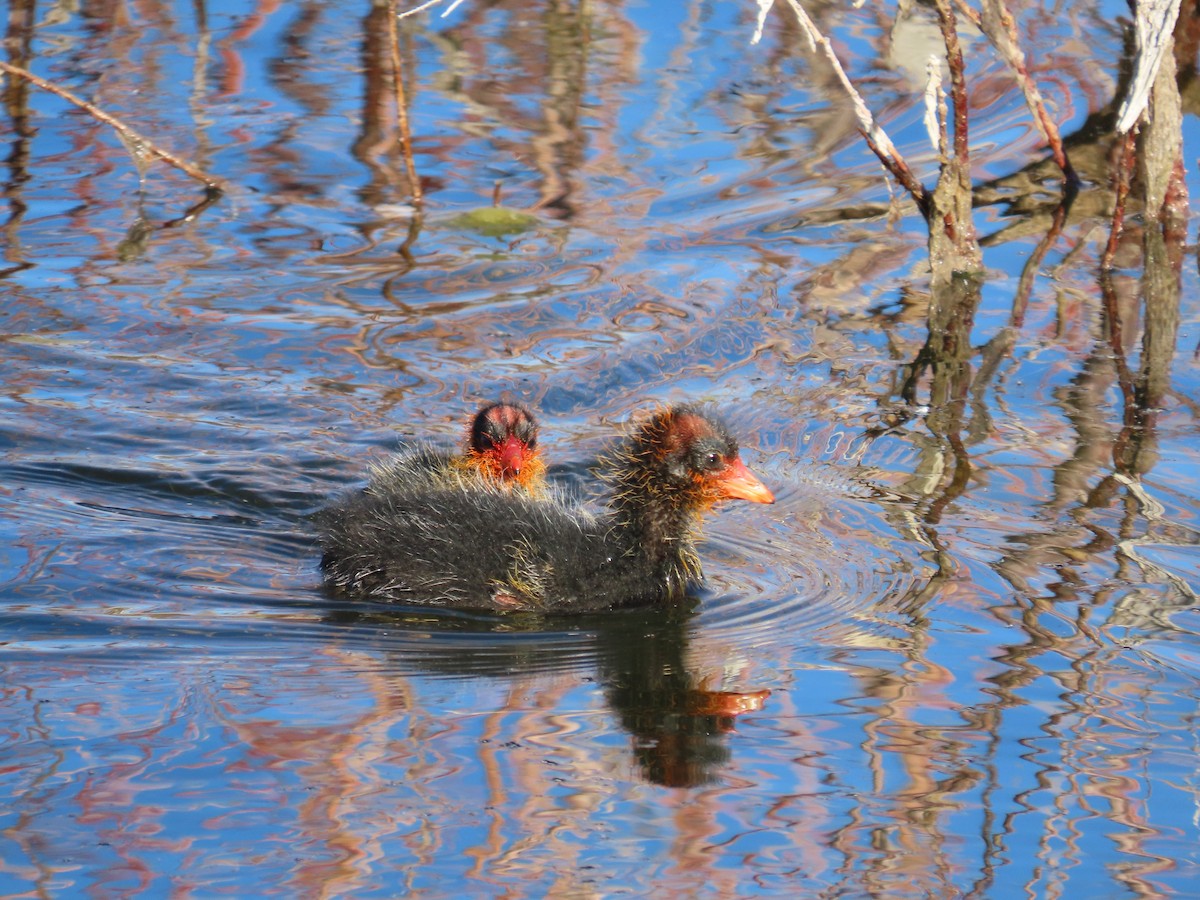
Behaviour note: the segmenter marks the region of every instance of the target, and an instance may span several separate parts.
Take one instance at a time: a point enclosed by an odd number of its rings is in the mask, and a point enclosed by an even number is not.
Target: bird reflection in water
[[[581,670],[595,673],[617,722],[630,737],[633,754],[647,782],[673,787],[693,787],[717,781],[730,757],[729,742],[739,716],[764,709],[770,690],[714,690],[721,676],[713,675],[711,662],[700,672],[689,665],[690,626],[697,600],[690,597],[668,608],[649,608],[567,618],[526,615],[483,616],[389,604],[339,604],[329,610],[328,619],[354,630],[355,644],[376,644],[397,673],[513,680]]]

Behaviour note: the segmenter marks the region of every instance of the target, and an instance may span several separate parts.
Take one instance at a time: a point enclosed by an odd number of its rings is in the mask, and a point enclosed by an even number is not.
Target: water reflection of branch
[[[1157,412],[1169,388],[1169,375],[1178,326],[1182,262],[1188,215],[1182,156],[1182,102],[1174,67],[1161,67],[1162,58],[1173,58],[1174,42],[1170,33],[1179,10],[1179,0],[1139,4],[1136,23],[1138,51],[1131,90],[1122,106],[1118,129],[1126,129],[1115,171],[1117,200],[1109,237],[1101,263],[1101,286],[1107,325],[1117,367],[1124,406],[1123,426],[1113,449],[1113,466],[1117,474],[1139,476],[1153,467]],[[1135,380],[1124,355],[1123,323],[1115,297],[1113,268],[1116,249],[1123,231],[1135,164],[1144,207],[1142,296],[1145,312],[1141,368]],[[1152,102],[1155,114],[1148,117],[1145,109]],[[1145,121],[1140,130],[1132,130],[1138,121]]]
[[[21,186],[31,178],[28,169],[31,153],[31,144],[36,132],[30,121],[28,82],[20,79],[10,79],[3,91],[4,105],[9,117],[14,138],[6,161],[10,173],[3,186],[3,194],[12,212],[2,227],[7,238],[4,242],[4,258],[10,265],[0,270],[0,278],[31,267],[34,265],[24,258],[19,237],[19,227],[25,216],[28,207],[22,196]],[[35,22],[36,5],[34,0],[15,0],[10,9],[5,43],[13,60],[25,67],[30,56]]]
[[[354,654],[330,648],[324,655],[331,670],[353,673],[364,702],[346,705],[351,711],[344,720],[320,726],[284,721],[253,708],[257,696],[248,682],[224,685],[225,702],[212,704],[225,727],[236,736],[247,752],[265,761],[264,768],[293,767],[309,791],[296,808],[299,832],[325,849],[324,859],[319,855],[299,863],[287,879],[297,896],[320,886],[322,895],[356,892],[369,876],[368,860],[379,856],[382,838],[397,827],[394,820],[364,821],[357,815],[357,799],[378,789],[379,767],[394,756],[392,732],[416,716],[408,683],[368,669]],[[414,767],[419,759],[416,753],[405,762]],[[419,730],[419,725],[409,724],[408,733]]]
[[[1038,622],[1035,613],[1051,613],[1050,603],[1030,609],[1022,622],[1030,642],[1009,648],[998,660],[1006,665],[1005,672],[991,679],[995,698],[980,711],[994,723],[992,733],[999,733],[1004,712],[1025,716],[1032,710],[1023,692],[1041,678],[1052,677],[1060,683],[1061,711],[1046,715],[1036,730],[1062,747],[1061,755],[1032,753],[1028,759],[1037,766],[1032,787],[1014,794],[1012,800],[1017,809],[992,836],[1010,832],[1016,827],[1011,819],[1043,809],[1038,856],[1061,864],[1063,836],[1078,831],[1069,809],[1072,799],[1087,810],[1090,798],[1103,797],[1110,804],[1104,816],[1125,828],[1128,843],[1149,843],[1155,832],[1146,819],[1144,805],[1133,801],[1143,789],[1140,780],[1130,776],[1152,755],[1136,736],[1126,753],[1114,752],[1112,732],[1113,714],[1099,698],[1114,689],[1112,682],[1119,678],[1125,686],[1126,676],[1118,648],[1094,646],[1088,636],[1088,645],[1081,647],[1076,635],[1062,635]],[[1154,888],[1155,876],[1173,864],[1144,846],[1126,848],[1131,858],[1141,858],[1141,865],[1126,868],[1120,877],[1134,895],[1156,897],[1163,895]],[[1048,782],[1056,783],[1056,802],[1049,809],[1036,795],[1046,791]],[[1068,859],[1079,865],[1082,851],[1075,840],[1067,840]],[[990,767],[997,784],[1011,781],[1011,773],[1001,772],[995,759]],[[1149,698],[1130,698],[1130,703],[1145,703]],[[1040,893],[1032,883],[1027,892],[1032,896]]]
[[[1143,231],[1143,264],[1142,293],[1145,315],[1144,319],[1141,363],[1136,377],[1131,371],[1118,338],[1121,331],[1121,319],[1111,273],[1104,273],[1101,279],[1114,355],[1117,366],[1123,402],[1123,425],[1113,447],[1113,465],[1117,473],[1137,477],[1149,471],[1157,459],[1156,423],[1164,401],[1170,391],[1170,372],[1175,350],[1178,329],[1182,266],[1184,251],[1182,241],[1177,239],[1169,243],[1164,230],[1151,223]]]
[[[1061,234],[1070,205],[1068,200],[1055,208],[1050,227],[1040,240],[1022,268],[1013,302],[1010,320],[1010,327],[1019,330],[1023,325],[1028,302],[1037,274],[1046,255]]]
[[[545,4],[540,20],[525,16],[511,18],[506,30],[497,38],[482,38],[483,23],[491,10],[473,7],[465,20],[440,36],[447,55],[453,55],[442,68],[459,74],[453,81],[445,80],[441,90],[470,110],[470,117],[501,151],[512,149],[512,155],[534,166],[541,178],[538,199],[531,209],[555,211],[562,219],[575,216],[576,173],[582,163],[589,132],[581,126],[592,41],[588,40],[594,13],[589,4],[558,1]],[[498,43],[520,62],[513,74],[503,77],[488,60]],[[507,129],[528,133],[528,147],[495,132],[501,122]],[[519,101],[524,95],[543,94],[533,114]],[[605,76],[610,80],[622,75],[619,69]]]
[[[150,244],[150,239],[156,231],[174,228],[191,223],[204,211],[219,201],[222,195],[217,191],[208,190],[202,199],[188,208],[181,216],[156,224],[146,215],[144,199],[139,193],[134,221],[126,231],[125,236],[117,246],[115,253],[117,258],[122,261],[130,261],[142,258]]]
[[[892,669],[866,670],[859,674],[860,695],[871,701],[871,717],[864,725],[865,740],[861,743],[873,789],[859,794],[858,808],[846,824],[833,829],[828,843],[850,863],[832,895],[891,896],[897,892],[895,878],[900,870],[907,873],[902,895],[933,897],[956,896],[954,870],[946,851],[956,838],[948,812],[958,805],[955,799],[972,792],[984,776],[974,749],[955,735],[956,729],[931,725],[931,715],[943,722],[945,713],[956,707],[947,694],[957,675],[932,661],[927,654],[928,639],[922,631],[915,630],[907,665]],[[862,844],[869,840],[875,852],[864,854]]]
[[[350,149],[353,156],[370,171],[370,182],[360,190],[361,199],[369,206],[377,206],[389,200],[384,189],[396,182],[392,168],[380,162],[379,157],[388,155],[398,142],[390,139],[387,134],[388,114],[397,107],[391,99],[392,91],[388,88],[397,82],[392,78],[392,48],[388,37],[391,32],[391,5],[373,4],[363,19],[361,58],[363,73],[363,92],[360,130]]]
[[[1136,135],[1129,133],[1119,142],[1112,176],[1114,201],[1111,224],[1108,238],[1101,260],[1101,272],[1110,272],[1113,268],[1115,255],[1123,232],[1127,204],[1131,187],[1135,154]],[[1114,320],[1113,324],[1119,329],[1119,321]]]
[[[400,48],[397,24],[397,8],[398,0],[389,0],[388,29],[397,121],[399,129],[399,139],[414,204],[423,204],[423,192],[415,167],[407,106],[402,58]]]
[[[308,204],[319,204],[324,189],[306,178],[304,162],[308,154],[300,133],[307,123],[320,120],[329,114],[334,104],[331,88],[314,77],[320,52],[316,46],[328,25],[324,18],[328,10],[321,0],[303,0],[299,4],[289,5],[287,11],[295,14],[288,23],[281,23],[281,40],[278,53],[266,63],[272,84],[301,111],[301,115],[275,117],[272,121],[273,130],[266,135],[255,156],[263,162],[262,173],[271,185],[271,193],[277,202],[286,204],[297,198]],[[252,28],[262,27],[261,13],[249,13],[247,23],[237,28],[223,42],[223,55],[230,56],[238,53],[232,35],[251,33],[250,21],[259,20]],[[263,0],[264,5],[272,0]]]
[[[405,276],[415,268],[417,264],[412,248],[421,232],[422,224],[422,216],[415,215],[410,218],[406,236],[403,242],[398,246],[396,252],[404,262],[397,270],[384,281],[380,293],[399,309],[408,309],[408,303],[402,298],[403,290],[397,291],[398,286],[403,287],[401,283]]]
[[[1157,464],[1157,419],[1167,397],[1171,396],[1170,375],[1178,331],[1182,267],[1185,251],[1182,234],[1166,215],[1157,220],[1150,216],[1142,229],[1143,273],[1138,296],[1132,279],[1105,268],[1100,276],[1105,331],[1067,390],[1061,394],[1066,416],[1077,431],[1075,454],[1054,469],[1054,493],[1045,506],[1067,508],[1070,518],[1044,531],[1013,535],[996,569],[1029,605],[1027,629],[1033,628],[1045,602],[1036,596],[1030,575],[1053,567],[1059,577],[1058,593],[1080,590],[1084,580],[1072,573],[1079,567],[1114,555],[1119,577],[1130,581],[1136,576],[1122,571],[1135,563],[1142,569],[1141,581],[1156,580],[1170,587],[1169,599],[1128,597],[1118,600],[1106,624],[1121,622],[1146,630],[1169,627],[1169,611],[1194,605],[1195,595],[1185,582],[1145,559],[1138,549],[1142,543],[1161,543],[1173,527],[1162,521],[1162,507],[1140,480]],[[1136,372],[1130,364],[1131,340],[1127,324],[1135,320],[1140,299],[1145,315],[1141,338],[1141,362]],[[1104,397],[1115,380],[1121,393],[1120,427],[1115,429],[1105,414]],[[1123,506],[1119,527],[1106,529],[1089,520],[1091,511],[1106,509],[1118,503]],[[1080,610],[1076,630],[1101,646],[1103,636],[1085,621],[1086,608]],[[1192,543],[1195,536],[1183,535],[1167,542]]]
[[[966,491],[971,471],[970,458],[961,436],[965,423],[966,402],[972,385],[970,337],[975,313],[981,298],[980,283],[977,279],[961,277],[947,284],[934,284],[929,314],[929,326],[925,344],[908,367],[899,392],[910,409],[918,406],[918,391],[925,375],[930,374],[927,425],[938,438],[945,441],[950,453],[941,455],[940,463],[950,462],[952,475],[943,485],[926,513],[926,521],[935,525],[940,519],[942,510]]]
[[[1169,375],[1178,327],[1180,282],[1186,214],[1181,198],[1186,196],[1179,159],[1178,81],[1174,71],[1164,66],[1154,84],[1155,109],[1163,115],[1135,138],[1132,133],[1120,141],[1114,167],[1112,225],[1102,259],[1100,283],[1105,331],[1102,340],[1076,380],[1066,415],[1079,431],[1077,454],[1059,467],[1054,478],[1058,492],[1051,505],[1082,502],[1077,511],[1107,506],[1124,486],[1127,497],[1139,497],[1137,479],[1152,468],[1156,460],[1156,420],[1163,402],[1170,392]],[[930,373],[928,425],[945,447],[937,459],[939,492],[926,511],[925,523],[935,525],[942,509],[964,491],[970,463],[961,436],[963,424],[962,390],[969,385],[983,414],[982,390],[1012,348],[1023,321],[1037,266],[1061,231],[1069,209],[1060,202],[1048,229],[1022,274],[1008,325],[984,346],[982,364],[973,380],[968,369],[968,357],[956,342],[970,331],[970,303],[933,290],[927,342],[909,369],[900,393],[911,409],[917,402],[918,380]],[[1016,569],[1041,568],[1062,556],[1088,558],[1113,552],[1117,538],[1082,521],[1041,535],[1025,535],[1026,550],[1008,552],[997,568],[1025,593]],[[1135,199],[1144,203],[1147,221],[1142,233],[1143,266],[1142,297],[1146,312],[1140,369],[1135,373],[1129,362],[1130,339],[1128,321],[1136,321],[1136,308],[1120,295],[1113,263],[1125,232],[1127,206]],[[1103,389],[1115,379],[1122,401],[1120,429],[1114,436],[1103,412]],[[1111,471],[1105,471],[1105,450],[1111,452]],[[1098,475],[1100,482],[1090,489],[1086,485]],[[1136,187],[1146,196],[1132,196]]]
[[[1044,258],[1060,236],[1072,200],[1068,196],[1056,209],[1049,229],[1042,237],[1022,268],[1011,309],[1009,323],[997,331],[980,350],[980,362],[971,389],[973,407],[977,410],[980,420],[988,416],[985,393],[999,369],[1002,361],[1008,358],[1014,349],[1020,330],[1024,324],[1029,298]]]

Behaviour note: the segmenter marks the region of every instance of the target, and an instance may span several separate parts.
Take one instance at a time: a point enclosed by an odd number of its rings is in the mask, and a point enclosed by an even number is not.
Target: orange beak
[[[502,477],[517,479],[526,463],[526,447],[524,443],[514,436],[510,436],[499,446],[498,455]]]
[[[774,495],[761,481],[757,476],[746,467],[739,457],[735,457],[717,477],[717,483],[723,497],[733,499],[741,499],[758,503],[773,503],[775,499]]]

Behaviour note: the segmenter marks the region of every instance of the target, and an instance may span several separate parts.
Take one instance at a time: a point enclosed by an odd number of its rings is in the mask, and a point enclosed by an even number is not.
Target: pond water
[[[1200,306],[1194,245],[1152,265],[1138,217],[1129,219],[1110,293],[1097,276],[1112,207],[1103,163],[1119,86],[1123,4],[1017,5],[1023,40],[1086,184],[1059,231],[1051,231],[1058,186],[1016,86],[983,38],[965,29],[976,184],[1000,198],[976,209],[987,274],[970,327],[969,376],[946,401],[934,371],[911,375],[929,332],[926,227],[863,145],[829,71],[780,12],[753,47],[754,3],[467,3],[403,20],[399,34],[424,213],[415,216],[394,128],[386,12],[363,2],[43,5],[11,0],[4,58],[82,96],[233,185],[201,211],[196,183],[161,163],[140,174],[111,128],[49,93],[8,81],[2,232],[3,580],[0,601],[0,896],[506,896],[1149,897],[1186,895],[1200,876],[1200,401]],[[332,600],[322,591],[310,515],[409,440],[455,446],[477,404],[505,395],[537,410],[554,480],[586,492],[590,464],[628,418],[662,403],[695,398],[721,409],[777,503],[724,505],[706,522],[705,580],[686,608],[551,620],[452,614]],[[927,184],[936,176],[919,100],[931,22],[847,4],[811,8],[886,127]],[[491,204],[497,183],[503,205],[535,212],[530,228],[489,235],[462,214]],[[1183,124],[1190,194],[1200,194],[1194,109]],[[1165,315],[1143,316],[1144,299],[1163,293],[1143,271],[1170,275]],[[1106,302],[1122,314],[1124,343],[1113,344]],[[1145,399],[1132,416],[1127,366]]]

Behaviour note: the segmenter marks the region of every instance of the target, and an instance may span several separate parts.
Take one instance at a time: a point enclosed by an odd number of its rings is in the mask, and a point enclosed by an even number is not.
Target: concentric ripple
[[[920,558],[920,545],[902,535],[903,509],[884,499],[861,470],[802,460],[793,462],[787,471],[774,473],[774,483],[784,484],[776,493],[776,503],[762,516],[749,509],[739,516],[740,529],[714,527],[704,550],[709,590],[716,594],[706,602],[696,624],[719,642],[747,650],[806,643],[889,647],[905,639],[905,611],[931,574],[931,566]]]

